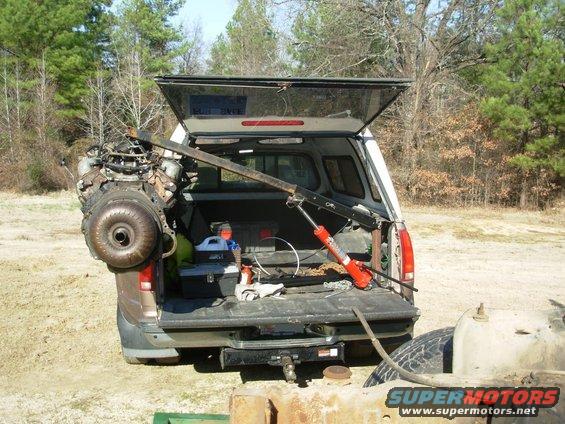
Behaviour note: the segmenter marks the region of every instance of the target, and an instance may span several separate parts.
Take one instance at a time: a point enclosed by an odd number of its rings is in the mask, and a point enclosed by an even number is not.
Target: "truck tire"
[[[358,359],[362,359],[369,358],[375,355],[375,350],[370,341],[361,340],[363,341],[353,341],[346,343],[345,350],[345,354],[346,358]]]
[[[370,340],[358,340],[354,341],[346,342],[345,351],[346,358],[358,359],[375,358],[379,357]],[[381,339],[380,341],[387,353],[391,354],[395,350],[412,339],[412,331],[410,333],[397,337]]]
[[[155,358],[156,365],[163,365],[165,366],[170,365],[175,365],[179,364],[181,360],[181,356],[180,355],[175,357]]]
[[[421,335],[402,345],[390,355],[391,359],[404,369],[414,373],[425,373],[429,374],[446,373],[452,372],[453,340],[453,326],[436,330]],[[369,387],[399,378],[398,373],[387,365],[383,360],[375,369],[365,383],[363,387]]]

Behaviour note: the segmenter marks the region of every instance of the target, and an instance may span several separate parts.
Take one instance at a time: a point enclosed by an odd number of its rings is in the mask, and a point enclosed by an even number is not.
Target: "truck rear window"
[[[275,177],[285,181],[314,191],[319,185],[319,179],[312,160],[305,155],[291,154],[247,154],[241,155],[221,156],[236,163]],[[274,189],[263,184],[225,170],[204,163],[198,162],[198,181],[189,186],[188,190],[193,192],[256,191],[270,191]]]
[[[364,198],[365,195],[363,186],[359,175],[356,168],[355,163],[351,157],[347,156],[325,156],[323,159],[324,166],[331,185],[334,191],[351,196],[359,198]]]

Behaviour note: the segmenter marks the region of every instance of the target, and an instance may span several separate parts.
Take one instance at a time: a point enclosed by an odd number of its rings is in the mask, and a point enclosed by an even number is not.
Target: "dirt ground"
[[[113,277],[100,262],[91,260],[79,229],[81,216],[74,196],[68,192],[47,196],[24,196],[0,193],[0,338],[0,422],[150,422],[154,411],[227,413],[230,390],[243,384],[251,386],[284,385],[280,369],[265,367],[244,368],[221,371],[214,352],[200,351],[186,354],[179,366],[131,366],[122,362],[115,320],[115,291]],[[506,210],[407,208],[405,214],[415,247],[418,293],[416,299],[422,315],[416,326],[416,334],[453,324],[461,313],[483,301],[487,307],[527,309],[551,308],[550,299],[565,303],[565,211],[519,212]],[[370,362],[352,364],[353,381],[361,385],[375,365]],[[309,384],[319,384],[323,367],[310,365],[297,368],[298,374],[307,376]]]

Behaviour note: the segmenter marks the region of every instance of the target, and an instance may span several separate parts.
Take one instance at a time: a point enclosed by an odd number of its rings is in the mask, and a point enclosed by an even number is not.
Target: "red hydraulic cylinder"
[[[355,286],[359,288],[364,289],[368,287],[373,277],[369,271],[363,268],[363,265],[359,262],[351,259],[347,253],[340,247],[326,229],[322,225],[318,225],[314,230],[314,234],[327,248],[337,260],[347,271],[354,280]]]

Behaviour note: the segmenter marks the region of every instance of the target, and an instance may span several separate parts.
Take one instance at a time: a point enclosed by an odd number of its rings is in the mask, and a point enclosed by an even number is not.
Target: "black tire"
[[[410,341],[403,344],[390,355],[391,359],[405,370],[415,373],[425,373],[429,374],[446,373],[452,372],[453,340],[454,327],[448,327],[426,333],[417,337]],[[398,373],[389,367],[383,360],[375,369],[365,383],[363,387],[370,387],[399,378]]]
[[[345,348],[345,354],[346,358],[359,359],[373,358],[374,357],[378,358],[378,355],[370,340],[359,340],[355,341],[347,342]],[[391,339],[380,340],[386,352],[390,354],[395,350],[405,343],[411,340],[411,335],[409,334],[396,338],[395,337],[391,344]]]
[[[154,358],[155,364],[163,366],[169,366],[176,365],[180,363],[181,357],[180,356],[176,357]],[[123,355],[123,358],[126,363],[132,365],[144,365],[149,364],[152,360],[152,358],[141,358]]]
[[[180,363],[181,359],[180,355],[175,357],[155,358],[155,362],[159,365],[168,366],[176,365]]]
[[[352,341],[347,343],[345,347],[345,354],[346,358],[359,359],[363,359],[371,357],[375,354],[375,350],[370,341],[363,340],[361,341]]]

